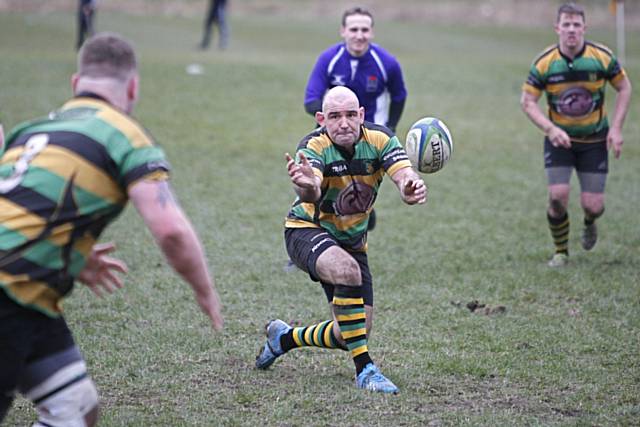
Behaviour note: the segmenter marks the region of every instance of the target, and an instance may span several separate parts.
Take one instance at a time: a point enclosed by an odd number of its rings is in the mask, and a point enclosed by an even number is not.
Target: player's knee
[[[359,265],[356,260],[350,256],[344,258],[337,266],[337,272],[336,283],[343,284],[349,286],[360,286],[362,282],[361,277],[361,273]]]
[[[553,194],[549,200],[549,211],[552,216],[557,217],[564,215],[566,209],[564,200],[560,197],[553,197]]]
[[[92,380],[88,377],[84,362],[78,361],[62,368],[38,385],[34,387],[25,394],[34,402],[38,415],[38,421],[34,426],[62,425],[72,427],[93,427],[98,421],[98,394]]]
[[[586,207],[586,206],[582,209],[584,209],[585,216],[590,218],[595,219],[599,218],[604,212],[604,208],[603,206],[595,207]]]
[[[584,211],[586,215],[596,218],[602,215],[604,211],[604,197],[599,194],[584,194],[583,192],[581,203]]]

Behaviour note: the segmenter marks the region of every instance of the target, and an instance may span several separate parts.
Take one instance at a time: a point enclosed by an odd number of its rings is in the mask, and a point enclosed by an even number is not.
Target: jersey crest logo
[[[569,117],[576,118],[584,117],[593,111],[595,107],[595,103],[592,94],[586,89],[582,87],[573,87],[566,90],[561,93],[557,102],[556,103],[557,111],[560,113]]]
[[[378,80],[377,76],[373,75],[371,75],[367,77],[366,87],[366,91],[369,92],[374,92],[377,90],[378,84]]]
[[[375,197],[375,192],[372,187],[364,183],[358,181],[354,181],[349,185],[340,191],[336,199],[334,207],[335,212],[339,215],[351,215],[360,213],[364,213],[370,208],[374,201]]]

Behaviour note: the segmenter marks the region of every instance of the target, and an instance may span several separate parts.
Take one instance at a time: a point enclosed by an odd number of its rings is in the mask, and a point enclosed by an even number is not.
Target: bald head
[[[364,121],[364,108],[360,107],[358,99],[354,92],[347,88],[342,86],[338,86],[329,90],[324,98],[322,112],[316,112],[316,120],[320,125],[325,127],[328,134],[332,141],[336,144],[351,151],[358,140],[360,135],[360,127]]]
[[[352,90],[344,86],[336,86],[328,91],[325,96],[323,101],[322,108],[323,113],[326,114],[337,106],[348,106],[356,110],[360,107],[358,98]]]

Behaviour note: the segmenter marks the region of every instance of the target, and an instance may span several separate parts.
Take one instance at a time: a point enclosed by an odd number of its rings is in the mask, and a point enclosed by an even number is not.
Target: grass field
[[[226,329],[215,335],[194,303],[189,288],[171,272],[132,209],[106,231],[103,240],[115,240],[131,269],[125,289],[106,299],[98,299],[80,286],[66,302],[66,314],[102,397],[102,426],[327,425],[337,426],[430,425],[638,425],[640,410],[640,99],[636,93],[625,127],[625,146],[621,159],[610,162],[605,216],[599,221],[601,240],[589,254],[578,245],[582,217],[576,191],[571,197],[571,265],[559,271],[545,267],[553,249],[545,217],[546,194],[540,134],[519,110],[520,87],[533,56],[555,40],[552,30],[424,25],[417,22],[377,22],[377,41],[399,57],[410,95],[397,133],[403,136],[414,119],[436,115],[448,124],[456,142],[452,161],[441,173],[424,177],[431,189],[427,206],[403,206],[392,184],[386,183],[377,204],[378,228],[370,235],[370,261],[376,292],[376,323],[370,346],[372,357],[401,389],[399,396],[383,396],[354,389],[352,363],[346,353],[304,349],[289,354],[264,373],[253,368],[255,354],[263,342],[263,324],[273,316],[301,326],[329,318],[322,291],[301,272],[286,272],[281,223],[293,196],[282,158],[314,124],[301,108],[305,82],[317,54],[337,37],[334,23],[277,16],[232,15],[232,42],[229,51],[196,52],[201,26],[199,17],[131,16],[105,10],[98,15],[97,28],[120,32],[133,40],[139,51],[142,97],[135,114],[164,147],[174,167],[173,182],[179,198],[200,233],[225,306]],[[9,128],[24,119],[45,114],[70,96],[68,80],[74,69],[74,16],[58,13],[0,14],[0,120]],[[640,32],[627,34],[627,70],[636,87],[640,84]],[[29,402],[19,398],[5,421],[6,425],[27,426],[36,419]],[[467,310],[467,302],[507,307],[505,313],[485,315]],[[614,32],[600,29],[588,36],[615,47]],[[203,65],[204,75],[190,76],[184,68],[193,62]]]

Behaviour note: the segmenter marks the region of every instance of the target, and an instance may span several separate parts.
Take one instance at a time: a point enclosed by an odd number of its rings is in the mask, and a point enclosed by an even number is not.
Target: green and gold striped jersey
[[[315,227],[325,229],[345,246],[354,250],[366,250],[366,234],[369,217],[385,172],[390,176],[400,169],[411,166],[407,156],[397,137],[386,128],[366,121],[361,128],[360,138],[352,155],[342,148],[332,142],[325,128],[321,128],[306,136],[298,145],[297,152],[302,152],[308,159],[316,175],[322,180],[320,199],[314,203],[302,202],[296,198],[285,221],[285,227],[290,228]]]
[[[163,152],[139,124],[131,118],[97,97],[87,93],[71,100],[47,118],[18,125],[8,136],[5,149],[0,159],[0,286],[7,295],[18,304],[55,317],[61,313],[61,298],[71,291],[74,279],[83,268],[88,254],[104,228],[120,214],[126,204],[128,186],[141,179],[168,179],[169,166]]]
[[[538,97],[545,91],[547,95],[548,111],[550,120],[568,133],[574,142],[599,142],[605,140],[608,129],[608,124],[604,101],[606,81],[616,83],[625,76],[625,72],[611,51],[606,46],[586,41],[583,50],[572,60],[562,54],[558,45],[548,47],[534,60],[528,77],[522,89]]]

